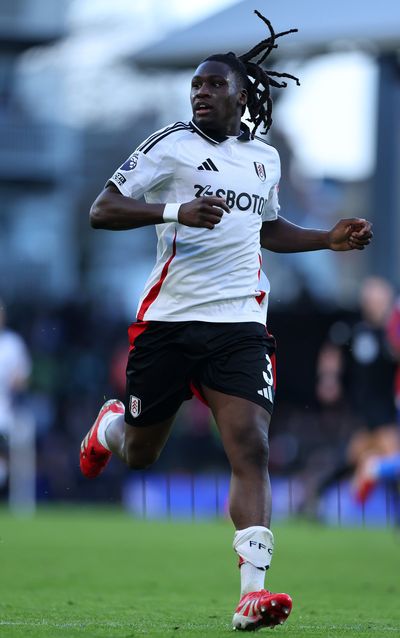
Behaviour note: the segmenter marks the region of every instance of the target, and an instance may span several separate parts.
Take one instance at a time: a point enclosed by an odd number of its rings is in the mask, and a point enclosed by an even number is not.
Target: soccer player
[[[274,339],[266,330],[266,303],[270,284],[261,274],[261,247],[282,253],[323,249],[342,250],[363,249],[372,239],[370,223],[360,218],[341,220],[329,231],[302,229],[279,216],[278,190],[280,167],[278,152],[255,133],[261,123],[267,132],[271,124],[270,86],[287,86],[272,78],[287,75],[264,71],[260,65],[283,33],[275,34],[268,20],[256,12],[270,30],[270,36],[240,58],[233,53],[213,55],[198,65],[191,82],[192,121],[175,123],[149,136],[113,175],[92,206],[90,215],[92,227],[119,231],[155,224],[158,238],[157,260],[140,300],[136,320],[129,328],[130,345],[125,403],[114,399],[105,403],[81,445],[81,468],[84,476],[95,477],[103,470],[113,452],[131,468],[146,468],[156,461],[169,435],[176,412],[183,401],[196,393],[206,401],[213,412],[231,468],[230,514],[236,530],[233,545],[240,559],[241,597],[233,617],[233,628],[245,630],[284,623],[293,606],[289,594],[274,594],[264,589],[264,578],[272,557],[274,541],[270,528],[271,498],[268,471],[268,431],[274,400]],[[253,130],[240,121],[247,105]]]
[[[9,440],[12,429],[16,427],[16,400],[20,394],[24,392],[28,384],[32,366],[31,358],[25,343],[19,334],[7,327],[6,306],[0,298],[0,493],[6,488],[9,471],[8,453],[9,447]]]

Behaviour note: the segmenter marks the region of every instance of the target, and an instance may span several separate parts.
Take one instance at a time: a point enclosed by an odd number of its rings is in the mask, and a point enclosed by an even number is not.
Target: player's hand
[[[230,209],[223,198],[212,196],[203,196],[181,205],[178,214],[178,220],[181,224],[192,227],[212,229],[220,222],[223,216],[224,212],[230,213]]]
[[[373,236],[372,229],[372,224],[366,220],[361,218],[352,218],[348,219],[342,219],[329,231],[328,236],[329,248],[336,251],[346,251],[355,249],[362,250],[368,245],[369,245]]]

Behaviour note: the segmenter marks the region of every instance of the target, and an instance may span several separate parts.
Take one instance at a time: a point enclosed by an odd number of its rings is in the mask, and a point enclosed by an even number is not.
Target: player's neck
[[[226,137],[239,136],[240,132],[241,119],[236,119],[233,121],[225,122],[223,126],[218,126],[218,124],[213,125],[212,123],[208,123],[210,124],[196,122],[196,125],[206,134],[217,139]]]
[[[238,137],[240,134],[240,122],[237,127],[222,127],[224,128],[218,127],[206,126],[203,124],[195,123],[201,131],[210,137],[216,139],[222,139],[228,137],[234,137],[232,136]]]

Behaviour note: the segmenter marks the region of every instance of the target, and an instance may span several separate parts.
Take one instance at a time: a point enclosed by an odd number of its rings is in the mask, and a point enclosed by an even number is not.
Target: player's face
[[[201,128],[214,130],[226,135],[238,135],[240,130],[240,123],[242,112],[242,107],[247,103],[247,91],[243,89],[237,76],[229,66],[217,61],[208,61],[201,64],[196,70],[192,79],[191,90],[191,101],[194,122]]]

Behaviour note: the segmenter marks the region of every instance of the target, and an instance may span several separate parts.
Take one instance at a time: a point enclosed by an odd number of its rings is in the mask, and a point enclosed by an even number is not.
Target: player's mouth
[[[194,109],[195,113],[197,116],[201,116],[208,115],[213,109],[210,105],[205,102],[200,101],[195,104]]]

